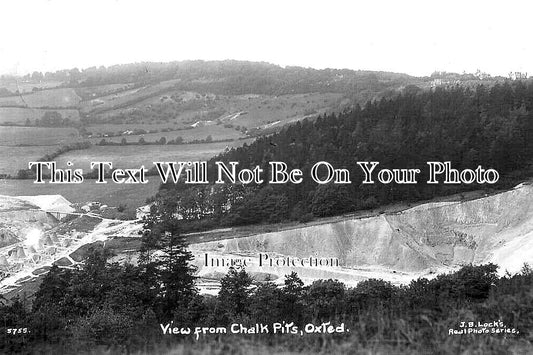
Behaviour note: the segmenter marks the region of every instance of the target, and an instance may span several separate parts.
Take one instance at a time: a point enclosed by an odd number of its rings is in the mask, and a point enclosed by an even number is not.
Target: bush
[[[124,344],[135,330],[135,322],[131,317],[135,315],[127,315],[114,311],[106,306],[94,310],[88,315],[78,320],[73,327],[73,335],[81,342],[92,342],[96,344],[113,345],[117,345]]]

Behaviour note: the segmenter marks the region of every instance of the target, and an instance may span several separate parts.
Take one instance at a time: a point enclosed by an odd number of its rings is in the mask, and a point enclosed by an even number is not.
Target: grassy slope
[[[71,161],[76,167],[80,167],[89,172],[89,165],[91,161],[105,161],[112,162],[114,167],[127,168],[139,168],[143,163],[146,168],[151,168],[154,161],[187,161],[206,160],[215,155],[223,151],[227,146],[231,147],[243,145],[247,140],[240,141],[177,145],[143,145],[121,146],[93,146],[89,149],[72,151],[65,153],[56,159],[59,166],[66,166],[67,161]]]
[[[57,89],[52,89],[40,91],[33,93],[16,96],[4,97],[0,98],[0,106],[11,106],[15,105],[35,108],[46,107],[55,107],[59,108],[74,107],[78,105],[81,99],[72,88],[61,88]]]
[[[15,176],[18,170],[28,168],[28,162],[37,160],[45,155],[56,151],[61,145],[51,145],[49,146],[26,146],[22,147],[10,146],[0,146],[0,168],[0,174],[9,174]]]
[[[30,120],[30,124],[35,124],[35,122],[38,118],[40,120],[47,111],[55,111],[61,114],[62,118],[68,118],[72,122],[78,122],[80,118],[78,110],[74,109],[39,109],[29,108],[7,107],[0,107],[0,124],[11,125],[26,125],[26,120]]]
[[[36,146],[59,145],[72,143],[80,140],[79,134],[77,130],[73,128],[64,128],[28,127],[0,126],[0,146]]]

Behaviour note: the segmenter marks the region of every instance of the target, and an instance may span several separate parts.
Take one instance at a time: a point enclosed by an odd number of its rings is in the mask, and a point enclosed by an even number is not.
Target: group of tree
[[[142,136],[136,141],[128,141],[124,136],[120,142],[108,141],[103,137],[97,145],[104,146],[129,145],[170,145],[193,144],[197,144],[210,143],[214,142],[212,135],[208,135],[203,139],[196,139],[185,142],[182,136],[178,136],[174,139],[168,140],[163,136],[156,140],[152,141],[148,141]],[[234,140],[230,138],[228,139],[217,140],[216,142],[229,142]]]
[[[401,201],[406,202],[430,199],[434,197],[470,190],[506,188],[529,175],[533,161],[533,81],[514,81],[496,85],[490,88],[480,86],[473,90],[459,86],[423,91],[413,88],[395,98],[369,102],[362,108],[358,106],[350,111],[298,122],[285,128],[279,133],[258,138],[252,144],[233,149],[209,161],[209,181],[214,182],[217,171],[214,161],[238,162],[238,169],[259,167],[269,176],[269,161],[283,161],[292,169],[297,168],[303,171],[303,183],[268,184],[267,177],[262,185],[229,186],[166,184],[161,186],[161,193],[156,198],[172,198],[184,201],[178,208],[191,212],[204,226],[246,224],[306,219],[313,216],[329,216]],[[501,176],[497,184],[428,184],[428,161],[449,161],[454,169],[476,169],[479,164],[486,169],[496,169]],[[378,161],[378,168],[417,168],[421,170],[416,184],[381,183],[363,184],[364,174],[357,161]],[[336,168],[343,168],[349,171],[351,184],[318,184],[310,178],[311,166],[320,161],[326,161]]]
[[[206,349],[233,348],[235,353],[247,353],[239,347],[246,343],[266,349],[282,345],[287,350],[308,353],[323,351],[337,352],[346,347],[362,352],[379,349],[384,352],[405,353],[437,353],[449,354],[476,349],[491,352],[505,351],[511,346],[531,350],[533,319],[533,296],[530,290],[533,285],[533,272],[527,267],[514,276],[497,277],[495,265],[467,266],[452,274],[442,274],[433,279],[418,279],[405,286],[397,286],[379,279],[364,280],[351,288],[336,280],[317,280],[306,287],[296,273],[287,274],[281,286],[270,281],[256,282],[245,269],[233,268],[222,278],[218,296],[199,296],[187,259],[191,256],[183,248],[183,240],[175,233],[177,226],[171,223],[154,228],[145,244],[139,265],[109,263],[106,249],[92,249],[83,267],[76,270],[65,270],[54,266],[45,277],[31,305],[27,300],[19,299],[7,306],[0,306],[0,317],[4,322],[1,350],[9,353],[48,349],[61,352],[100,351],[125,352],[160,349],[163,344],[170,348],[180,345]],[[272,324],[285,321],[304,329],[305,324],[329,322],[336,326],[344,323],[349,332],[333,335],[306,335],[306,338],[267,334],[252,336],[211,335],[197,342],[192,335],[163,335],[161,325],[171,323],[172,327],[228,327],[236,322],[250,327],[257,323],[267,324],[272,332]],[[519,333],[504,335],[472,335],[459,338],[450,336],[449,329],[461,329],[461,322],[501,322],[507,327],[516,329]],[[30,332],[18,335],[6,334],[5,330],[25,326]],[[154,253],[155,249],[161,251],[158,258]]]
[[[48,127],[60,127],[69,126],[74,123],[67,117],[63,118],[60,112],[54,111],[46,111],[40,119],[36,119],[34,123],[35,126]],[[29,125],[29,121],[27,120],[25,125]]]

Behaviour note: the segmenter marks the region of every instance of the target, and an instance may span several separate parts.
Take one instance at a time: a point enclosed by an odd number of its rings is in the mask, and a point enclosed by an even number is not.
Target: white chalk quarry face
[[[43,210],[37,205],[22,199],[14,197],[0,195],[0,225],[7,226],[8,230],[15,236],[17,240],[10,241],[13,243],[26,240],[26,236],[32,229],[47,230],[52,228],[58,224],[58,220]]]
[[[336,278],[348,284],[370,277],[381,278],[398,283],[404,283],[428,273],[442,272],[468,264],[498,263],[501,275],[507,270],[513,273],[518,272],[524,263],[533,264],[533,244],[531,236],[533,232],[533,185],[521,185],[515,189],[475,200],[460,202],[429,203],[397,213],[387,214],[366,218],[349,218],[333,223],[326,223],[238,238],[196,244],[189,246],[196,257],[200,276],[211,279],[215,273],[224,275],[225,270],[221,268],[205,267],[202,261],[205,253],[221,258],[233,259],[245,257],[255,259],[260,252],[302,258],[317,254],[321,257],[334,257],[339,259],[341,268],[300,268],[296,271],[302,277],[310,280],[322,278]],[[290,268],[259,268],[253,265],[248,271],[275,274],[282,280],[284,275],[290,273]]]
[[[60,261],[62,266],[70,267],[79,262],[72,258],[71,254],[84,245],[96,242],[104,241],[112,237],[137,237],[142,225],[133,221],[124,221],[105,219],[97,219],[91,231],[66,230],[62,228],[55,229],[52,227],[61,226],[60,222],[49,214],[58,212],[68,214],[68,210],[56,210],[57,204],[53,206],[54,210],[45,210],[34,204],[30,204],[19,199],[0,196],[0,223],[11,223],[10,228],[18,232],[14,242],[0,249],[0,269],[5,277],[0,282],[0,295],[21,285],[21,283],[38,277],[43,274],[43,269],[51,267],[55,263]],[[9,207],[9,203],[12,199],[18,208]],[[44,203],[50,200],[58,201],[55,195],[53,199],[43,198]],[[41,220],[51,223],[42,223]],[[34,222],[27,222],[31,220],[37,220]],[[3,200],[7,204],[2,204]],[[47,205],[43,207],[51,207]]]
[[[31,247],[35,249],[39,249],[39,243],[40,239],[43,234],[41,230],[34,228],[27,233],[25,238],[24,243],[27,247]]]

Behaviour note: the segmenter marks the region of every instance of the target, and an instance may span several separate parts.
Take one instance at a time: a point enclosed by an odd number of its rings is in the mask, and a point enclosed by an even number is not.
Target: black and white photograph
[[[530,37],[533,4],[524,0],[495,1],[203,0],[8,0],[0,2],[0,354],[368,354],[533,354],[533,42]]]

